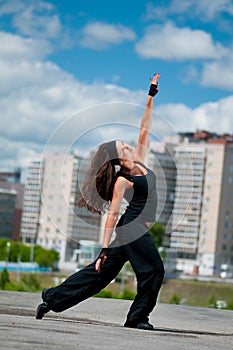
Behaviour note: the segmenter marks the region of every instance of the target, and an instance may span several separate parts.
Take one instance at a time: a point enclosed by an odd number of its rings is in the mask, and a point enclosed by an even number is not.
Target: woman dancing
[[[155,219],[157,202],[156,191],[156,178],[154,173],[144,165],[149,139],[154,106],[154,97],[158,91],[158,82],[159,76],[157,72],[150,80],[150,87],[144,112],[141,121],[138,143],[135,148],[119,140],[115,140],[100,145],[92,160],[76,204],[80,207],[85,207],[92,212],[102,214],[105,210],[107,205],[109,205],[107,218],[105,226],[102,247],[98,257],[94,262],[67,278],[63,283],[56,287],[42,290],[42,296],[43,302],[37,307],[36,318],[41,320],[49,310],[56,312],[61,312],[96,294],[110,283],[118,274],[126,262],[130,262],[135,273],[137,281],[137,294],[128,312],[124,327],[152,330],[154,326],[149,323],[149,315],[155,306],[164,276],[164,265],[148,231],[151,224]],[[129,204],[119,220],[119,213],[122,201],[125,197]],[[112,243],[111,238],[115,229],[116,236]],[[120,170],[116,172],[116,164]]]

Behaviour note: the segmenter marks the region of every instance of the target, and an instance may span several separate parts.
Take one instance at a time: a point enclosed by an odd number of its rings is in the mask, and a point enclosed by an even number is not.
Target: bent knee
[[[165,271],[163,262],[161,261],[162,262],[158,265],[156,267],[154,271],[154,277],[157,277],[155,278],[159,277],[163,279],[165,274]]]

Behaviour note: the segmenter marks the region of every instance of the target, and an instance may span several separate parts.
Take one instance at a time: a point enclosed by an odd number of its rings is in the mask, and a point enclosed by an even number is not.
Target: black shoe
[[[124,325],[124,327],[130,328],[134,328],[148,330],[152,330],[154,329],[153,325],[148,322],[144,321],[146,322],[133,323],[128,321],[126,321]]]
[[[142,322],[138,323],[136,327],[137,329],[152,330],[154,329],[153,325],[148,322]]]
[[[126,322],[124,325],[124,327],[129,328],[137,328],[137,324],[133,324]]]
[[[37,308],[36,315],[36,319],[42,319],[44,317],[45,313],[46,313],[50,310],[47,303],[46,302],[42,302],[44,303],[39,304]]]

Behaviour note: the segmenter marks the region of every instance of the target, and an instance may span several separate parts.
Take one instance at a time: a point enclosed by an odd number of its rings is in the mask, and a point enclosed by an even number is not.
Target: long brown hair
[[[91,161],[91,165],[87,171],[84,182],[80,191],[78,194],[76,203],[78,207],[84,207],[93,213],[103,214],[108,206],[112,198],[114,185],[116,180],[116,170],[113,162],[109,158],[108,147],[108,143],[103,143],[105,144],[100,145],[97,151],[93,157]]]

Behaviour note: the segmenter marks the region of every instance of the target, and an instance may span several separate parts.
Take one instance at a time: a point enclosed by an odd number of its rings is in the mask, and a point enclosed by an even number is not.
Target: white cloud
[[[220,88],[225,89],[231,91],[233,91],[233,55],[230,55],[224,58],[224,59],[204,64],[201,83],[204,86],[208,86]]]
[[[27,164],[27,159],[35,154],[42,151],[41,150],[41,145],[35,142],[19,141],[5,137],[0,137],[1,153],[1,169],[13,169],[18,167],[19,165],[23,167]]]
[[[0,7],[0,15],[5,15],[18,13],[18,12],[23,10],[25,8],[25,4],[23,1],[17,0],[13,0],[9,1],[5,0],[1,0]]]
[[[185,10],[182,12],[188,13],[192,16],[200,16],[201,21],[206,21],[215,19],[216,18],[222,13],[228,13],[229,15],[233,15],[233,4],[231,0],[201,0],[203,1],[195,0],[186,0],[181,2],[178,0],[174,0],[173,3],[173,10],[177,7],[180,11]]]
[[[168,60],[178,60],[201,59],[216,59],[221,57],[229,52],[219,43],[214,43],[210,35],[202,30],[193,30],[187,27],[179,28],[171,23],[167,23],[163,26],[157,26],[157,25],[148,27],[144,38],[136,44],[135,48],[137,53],[146,58],[156,58]]]
[[[171,0],[166,3],[166,6],[155,5],[155,6],[151,3],[148,4],[146,17],[149,19],[153,18],[160,19],[164,20],[173,15],[179,16],[178,20],[183,18],[184,19],[191,18],[195,17],[204,22],[211,21],[220,17],[222,13],[232,16],[233,14],[233,4],[231,0],[201,0]]]
[[[214,102],[210,102],[202,104],[196,108],[192,109],[183,104],[167,104],[159,107],[158,109],[162,116],[169,120],[176,130],[181,131],[193,131],[197,129],[203,129],[219,133],[233,133],[233,119],[231,118],[232,112],[233,99],[233,95]]]
[[[14,28],[12,32],[16,32],[24,37],[24,40],[33,41],[33,39],[40,39],[41,43],[39,45],[40,48],[42,43],[49,48],[48,54],[51,50],[52,44],[56,39],[56,47],[60,45],[63,47],[70,47],[72,41],[67,31],[63,28],[58,15],[56,12],[56,8],[50,3],[42,1],[24,0],[13,0],[9,1],[3,0],[0,3],[0,16],[10,15],[9,17],[10,21],[9,24]],[[32,46],[32,52],[36,49],[36,56],[38,50]]]
[[[119,25],[114,25],[96,21],[88,24],[84,27],[82,32],[82,36],[80,40],[80,44],[85,47],[88,47],[96,50],[105,49],[112,45],[119,44],[125,41],[131,41],[135,39],[135,35],[133,31],[125,26]]]
[[[133,129],[126,129],[122,132],[116,131],[122,128],[109,127],[105,137],[133,137],[135,127],[138,123],[144,107],[135,105],[145,103],[145,91],[131,91],[125,88],[96,81],[89,84],[79,81],[50,61],[46,61],[46,57],[52,50],[51,43],[46,38],[54,39],[59,32],[59,22],[54,21],[50,28],[48,22],[48,17],[38,22],[38,27],[31,22],[35,12],[29,12],[30,15],[24,26],[19,16],[15,18],[15,23],[25,35],[32,29],[33,37],[27,38],[14,34],[0,32],[1,51],[0,62],[0,73],[2,82],[0,90],[1,136],[0,140],[1,154],[1,166],[24,166],[26,158],[34,153],[41,152],[52,134],[57,133],[55,141],[69,146],[71,141],[82,136],[82,143],[96,142],[105,136],[102,125],[116,122],[133,124]],[[155,121],[156,126],[155,133],[161,135],[168,130],[192,130],[198,127],[216,131],[216,124],[223,131],[232,130],[231,113],[232,97],[211,103],[204,104],[193,110],[182,104],[176,104],[160,106],[160,112],[166,116],[168,120],[161,118]],[[182,55],[169,47],[177,34],[182,45],[186,45],[194,36],[197,38],[195,44],[199,50],[196,54],[202,57],[215,57],[225,52],[223,48],[213,43],[211,37],[204,32],[198,31],[192,31],[188,28],[178,29],[170,24],[153,32],[153,41],[148,32],[146,37],[153,50],[153,55],[160,51],[166,58],[173,57],[181,59]],[[94,48],[103,48],[113,44],[118,44],[126,40],[135,40],[135,34],[126,27],[116,26],[95,22],[93,26],[89,24],[86,28],[86,42]],[[212,66],[206,64],[202,84],[209,84],[211,75],[207,71]],[[158,34],[162,35],[165,46],[159,45],[154,38],[160,39]],[[5,7],[5,13],[18,13],[8,4],[9,8]],[[89,130],[98,123],[98,132],[93,134]],[[46,7],[49,12],[52,8],[49,4],[38,2]],[[190,46],[184,50],[186,57],[190,57],[189,51]],[[140,48],[150,50],[148,46]],[[115,101],[122,103],[110,104]],[[190,75],[196,75],[194,70]],[[23,6],[21,13],[25,13]],[[119,77],[115,76],[116,82]]]
[[[1,60],[6,60],[6,62],[11,61],[17,61],[31,59],[40,59],[46,56],[51,50],[50,44],[46,41],[42,40],[37,40],[30,38],[23,38],[17,35],[12,34],[4,32],[0,32],[1,51],[1,57],[0,55]]]
[[[0,71],[2,82],[0,89],[1,136],[0,145],[1,149],[7,150],[8,157],[8,164],[23,165],[25,157],[38,150],[42,151],[44,146],[55,129],[68,117],[74,115],[78,112],[84,110],[78,114],[73,123],[68,123],[65,130],[67,134],[61,133],[61,141],[72,134],[77,137],[81,131],[91,128],[94,123],[105,123],[117,120],[125,121],[126,116],[117,116],[117,107],[114,114],[97,112],[98,108],[91,110],[92,106],[114,101],[124,101],[139,102],[144,97],[144,93],[135,94],[127,89],[112,85],[107,85],[96,80],[91,84],[80,83],[73,76],[62,70],[52,62],[35,59],[44,56],[40,53],[45,51],[39,39],[24,39],[19,36],[6,33],[0,33],[2,54],[0,58]],[[2,160],[1,167],[7,164],[6,157],[1,153]],[[84,111],[91,108],[90,113]]]
[[[45,1],[40,1],[40,0],[35,3],[34,0],[10,0],[12,1],[5,0],[1,0],[0,5],[0,15],[10,14],[14,14],[24,10],[25,8],[32,7],[36,9],[36,11],[51,11],[54,7],[52,4]]]
[[[1,33],[2,50],[3,54],[0,59],[0,72],[3,83],[0,88],[0,112],[3,117],[1,121],[1,131],[0,148],[6,150],[1,155],[1,166],[24,166],[26,158],[35,152],[42,152],[50,136],[55,132],[54,143],[64,143],[66,150],[76,138],[83,142],[77,146],[84,147],[90,142],[98,142],[98,136],[100,143],[103,136],[103,125],[110,124],[116,122],[120,123],[118,130],[121,130],[121,125],[127,123],[132,125],[131,129],[123,128],[124,132],[119,131],[114,135],[116,129],[109,127],[105,137],[132,137],[143,111],[143,106],[145,99],[145,91],[129,91],[128,89],[95,81],[90,84],[81,83],[72,76],[53,63],[48,61],[36,60],[36,54],[39,58],[44,47],[38,39],[26,40],[16,35]],[[159,111],[166,118],[155,118],[153,133],[162,137],[167,132],[194,130],[198,127],[215,131],[218,124],[218,131],[224,132],[233,130],[231,112],[233,101],[233,96],[213,103],[204,104],[193,110],[182,104],[175,104],[160,106]],[[97,133],[91,134],[92,125],[97,125]],[[29,50],[32,44],[35,49]],[[111,102],[121,102],[112,105]],[[12,56],[14,60],[12,65]]]
[[[42,16],[35,13],[33,8],[26,8],[23,12],[16,15],[13,20],[13,24],[19,31],[21,33],[25,35],[29,35],[33,37],[44,37],[48,39],[57,38],[61,31],[62,27],[59,19],[57,15],[46,15]]]

